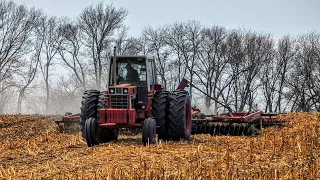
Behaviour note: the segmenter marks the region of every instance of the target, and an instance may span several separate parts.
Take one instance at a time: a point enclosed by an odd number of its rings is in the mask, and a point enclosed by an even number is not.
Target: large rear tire
[[[168,113],[168,102],[169,92],[165,91],[161,91],[163,92],[156,92],[154,95],[152,102],[152,109],[151,111],[153,116],[154,116],[156,123],[156,124],[159,128],[158,129],[158,138],[160,139],[167,140],[169,139],[168,132],[168,123],[167,119]]]
[[[86,138],[85,131],[85,124],[87,119],[92,118],[96,118],[97,112],[97,105],[99,97],[99,93],[101,93],[97,90],[88,90],[84,92],[81,103],[81,106],[80,111],[81,109],[80,118],[80,122],[82,134],[83,139],[84,138]]]
[[[189,140],[191,139],[191,116],[192,118],[191,111],[191,102],[190,97],[187,91],[181,90],[177,90],[179,91],[175,91],[169,96],[170,98],[169,104],[170,102],[170,104],[168,116],[169,122],[168,132],[169,136],[172,140],[178,140],[182,139]]]
[[[106,92],[105,91],[101,91],[103,92],[100,92],[97,106],[97,114],[96,114],[98,121],[100,118],[100,109],[105,108],[107,108],[106,96]]]
[[[98,127],[98,136],[99,140],[101,143],[105,143],[113,140],[117,140],[119,135],[119,128],[114,129]],[[97,108],[97,115],[96,115],[98,122],[100,118],[100,109],[105,108],[107,108],[106,97],[106,92],[104,91],[102,91],[99,96],[99,98]]]

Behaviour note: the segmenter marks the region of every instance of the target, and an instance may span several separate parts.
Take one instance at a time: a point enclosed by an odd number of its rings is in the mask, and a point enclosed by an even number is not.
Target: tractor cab
[[[154,60],[145,56],[114,56],[110,57],[109,66],[109,75],[107,88],[108,90],[108,108],[115,109],[136,109],[137,112],[144,112],[148,107],[148,92],[150,93],[153,84],[156,84],[156,75],[155,71]]]

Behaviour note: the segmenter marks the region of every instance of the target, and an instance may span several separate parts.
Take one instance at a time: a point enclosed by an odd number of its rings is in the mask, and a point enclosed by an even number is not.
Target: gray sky
[[[277,37],[289,34],[296,35],[311,30],[315,30],[319,31],[320,27],[319,17],[320,19],[320,0],[238,0],[105,0],[104,3],[112,3],[117,7],[123,7],[129,10],[129,14],[126,20],[126,25],[130,27],[130,35],[136,36],[140,35],[142,29],[148,25],[156,26],[177,21],[184,21],[190,19],[198,20],[206,25],[219,25],[228,28],[246,27],[259,32],[269,32]],[[14,0],[16,3],[41,8],[47,13],[51,15],[76,17],[87,5],[96,4],[101,0]]]

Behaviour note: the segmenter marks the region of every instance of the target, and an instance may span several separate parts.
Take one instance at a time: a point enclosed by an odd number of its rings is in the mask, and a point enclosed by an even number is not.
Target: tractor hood
[[[133,86],[130,84],[119,84],[121,85],[112,86],[115,88],[128,88]]]

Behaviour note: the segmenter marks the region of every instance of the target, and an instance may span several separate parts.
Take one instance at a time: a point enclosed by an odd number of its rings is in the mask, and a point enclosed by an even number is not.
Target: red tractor
[[[144,145],[156,143],[156,133],[159,139],[168,140],[177,140],[184,139],[189,140],[191,135],[191,126],[192,122],[191,107],[191,102],[189,94],[184,88],[179,88],[172,92],[164,91],[163,86],[157,82],[156,73],[156,69],[154,59],[143,56],[114,56],[110,57],[107,89],[106,91],[90,90],[85,91],[81,103],[81,107],[80,120],[82,135],[85,139],[89,147],[114,140],[118,140],[119,128],[142,128],[142,141]]]

